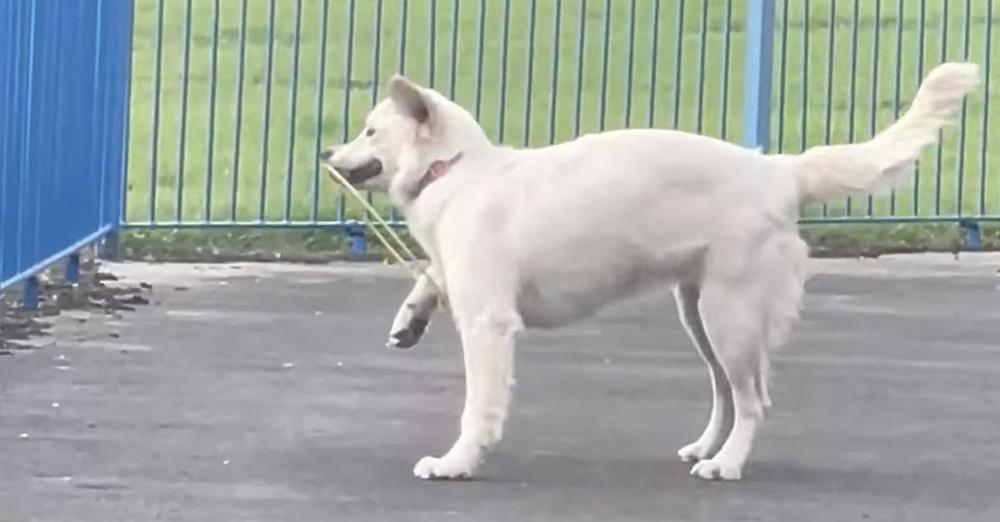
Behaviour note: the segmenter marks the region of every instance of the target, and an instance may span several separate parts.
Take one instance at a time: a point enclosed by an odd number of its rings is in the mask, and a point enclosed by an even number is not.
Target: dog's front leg
[[[460,324],[466,375],[466,394],[465,405],[461,420],[461,434],[450,450],[441,458],[425,457],[416,464],[413,474],[424,479],[439,478],[443,479],[468,477],[472,475],[487,453],[500,441],[508,412],[512,387],[514,383],[514,337],[522,328],[521,319],[513,312],[501,311],[482,313],[467,324]]]
[[[402,304],[394,319],[386,345],[395,348],[409,348],[417,344],[425,332],[438,302],[443,297],[440,287],[442,278],[438,277],[436,269],[431,265],[418,279],[413,288]]]

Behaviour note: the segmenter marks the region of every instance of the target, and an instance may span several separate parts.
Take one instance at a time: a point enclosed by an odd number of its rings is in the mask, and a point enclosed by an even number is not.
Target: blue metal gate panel
[[[130,74],[132,2],[120,0],[67,1],[11,0],[0,2],[0,192],[0,290],[9,287],[119,227],[127,128],[128,89]]]

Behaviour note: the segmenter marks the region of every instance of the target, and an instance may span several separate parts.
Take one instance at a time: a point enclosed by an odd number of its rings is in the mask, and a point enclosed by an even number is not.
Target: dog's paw
[[[703,479],[708,480],[714,480],[718,479],[731,481],[740,480],[742,475],[742,470],[740,466],[733,463],[718,459],[710,459],[697,462],[692,468],[690,473]]]
[[[418,317],[413,317],[404,328],[395,331],[391,333],[386,344],[387,347],[403,349],[410,348],[417,344],[426,331],[429,321]]]
[[[683,462],[691,463],[704,460],[710,457],[710,449],[707,444],[704,444],[700,441],[696,441],[679,449],[677,453],[680,458]]]
[[[439,458],[427,456],[418,461],[413,470],[414,475],[419,478],[427,480],[460,479],[471,477],[473,471],[473,467],[464,462],[460,462],[459,459],[445,457]]]

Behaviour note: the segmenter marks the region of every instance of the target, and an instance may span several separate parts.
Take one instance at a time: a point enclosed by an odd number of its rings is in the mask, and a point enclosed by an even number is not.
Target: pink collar
[[[437,160],[433,162],[418,183],[413,197],[416,199],[428,185],[446,175],[450,170],[462,157],[462,152],[459,152],[449,160]]]

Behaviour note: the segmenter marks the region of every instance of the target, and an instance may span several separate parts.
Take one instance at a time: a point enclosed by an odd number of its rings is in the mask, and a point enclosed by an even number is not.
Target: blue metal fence
[[[125,224],[131,227],[294,226],[340,225],[361,213],[321,176],[314,159],[320,144],[345,140],[358,130],[386,78],[397,70],[448,95],[474,112],[495,141],[518,146],[544,145],[602,129],[642,126],[684,129],[791,153],[816,144],[864,139],[890,122],[907,104],[924,72],[941,61],[968,59],[983,64],[987,87],[971,98],[957,131],[948,131],[941,146],[922,157],[920,174],[913,188],[883,197],[858,198],[805,209],[804,223],[990,220],[1000,219],[1000,176],[996,167],[998,148],[989,146],[1000,125],[988,87],[997,81],[991,62],[1000,40],[992,37],[1000,0],[204,0],[136,0],[134,89]]]
[[[127,94],[131,48],[132,2],[120,0],[96,0],[65,2],[41,0],[9,0],[0,2],[0,291],[20,282],[26,282],[25,305],[36,305],[37,282],[33,276],[42,269],[68,257],[67,277],[75,278],[78,249],[115,231],[120,223],[126,140]]]
[[[998,39],[992,35],[1000,19],[1000,0],[83,0],[77,1],[7,0],[0,5],[0,289],[27,280],[39,269],[75,252],[75,248],[114,232],[119,227],[341,227],[360,213],[321,174],[315,159],[322,144],[347,140],[379,97],[381,84],[396,71],[441,91],[472,110],[495,141],[518,146],[538,146],[605,129],[646,126],[690,130],[775,151],[794,152],[815,144],[865,139],[900,115],[927,69],[945,60],[971,60],[983,65],[984,89],[968,101],[957,129],[921,158],[921,169],[912,187],[886,196],[855,198],[805,209],[803,223],[1000,221],[996,96]]]

